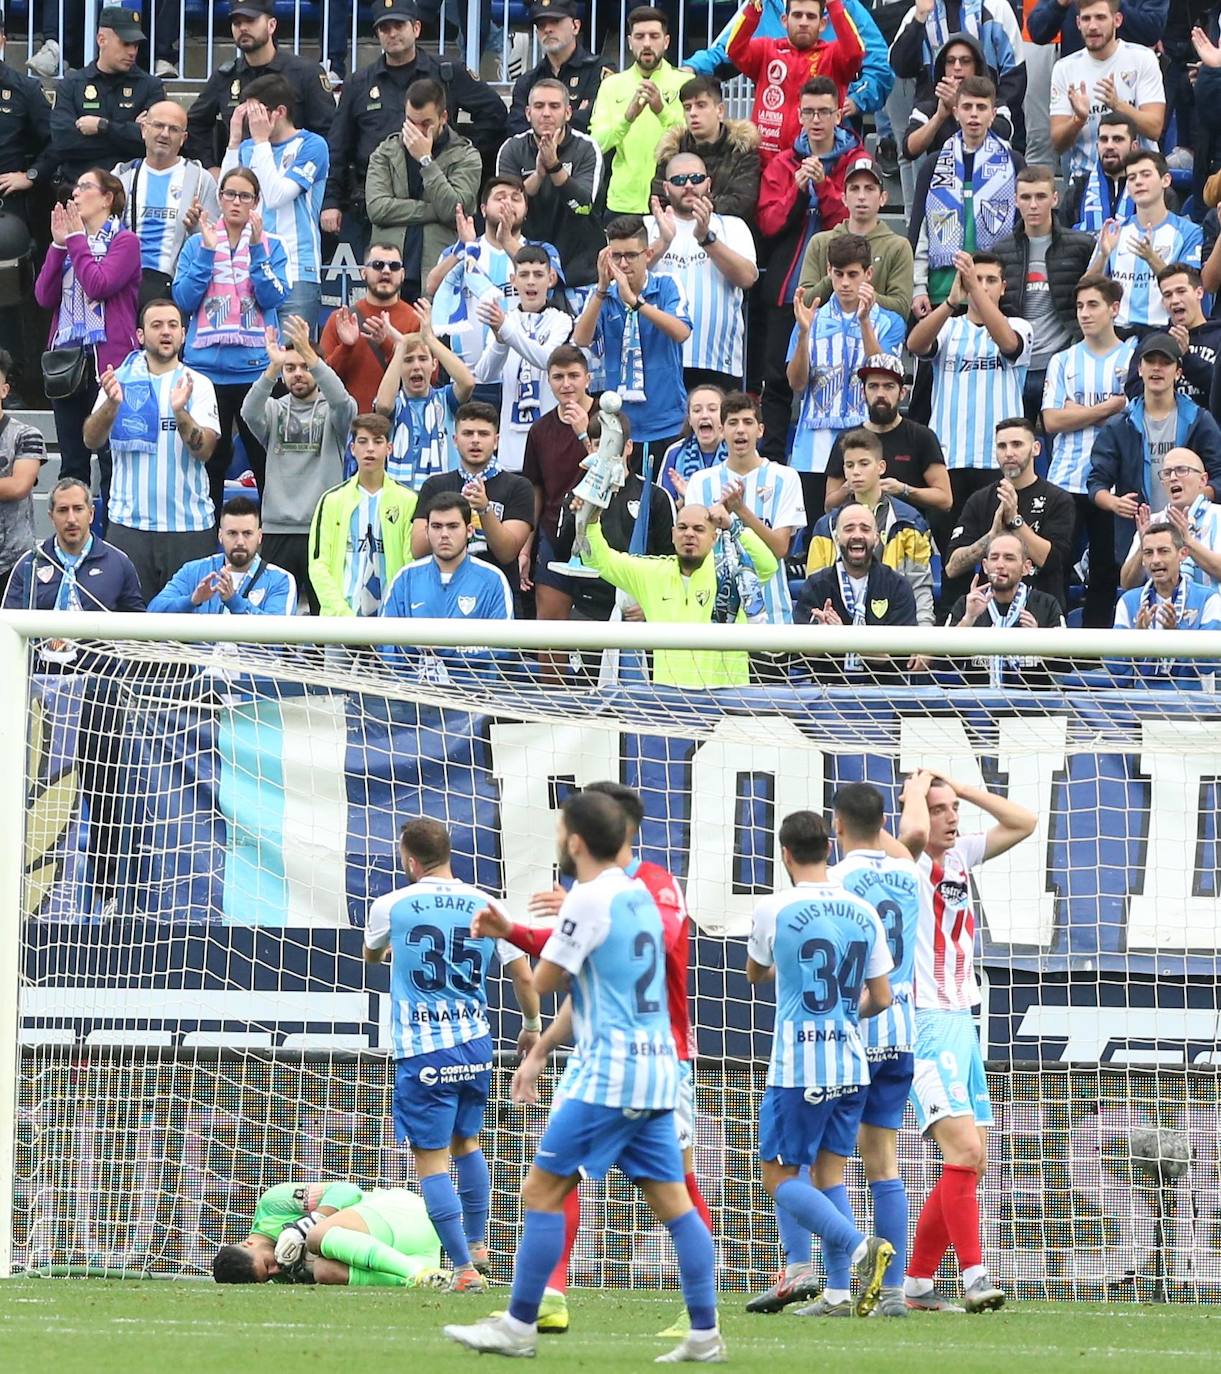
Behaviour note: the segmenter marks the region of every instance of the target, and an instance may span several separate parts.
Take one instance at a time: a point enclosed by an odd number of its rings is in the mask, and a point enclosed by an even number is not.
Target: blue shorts
[[[393,1112],[396,1139],[422,1151],[449,1148],[452,1138],[475,1138],[481,1133],[491,1085],[492,1045],[490,1037],[484,1036],[464,1044],[396,1061]]]
[[[919,1131],[926,1132],[938,1121],[950,1117],[969,1116],[980,1126],[991,1125],[994,1120],[974,1012],[942,1010],[917,1010],[917,1039],[911,1095]]]
[[[824,1143],[824,1137],[837,1109],[845,1098],[854,1096],[857,1090],[851,1087],[835,1089],[788,1088],[769,1086],[765,1089],[759,1116],[759,1156],[762,1161],[776,1161],[792,1167],[813,1164]]]
[[[576,590],[574,579],[550,569],[549,563],[558,559],[551,530],[540,527],[536,539],[536,554],[532,576],[535,583],[553,588],[571,597],[575,596]]]
[[[822,1149],[847,1158],[854,1156],[860,1124],[898,1131],[902,1123],[913,1077],[914,1057],[910,1051],[875,1050],[867,1052],[888,1057],[870,1060],[870,1083],[837,1100],[832,1120],[825,1133]]]
[[[685,1177],[672,1110],[637,1110],[606,1107],[566,1098],[553,1109],[533,1161],[538,1168],[564,1178],[580,1172],[593,1179],[602,1179],[616,1165],[629,1179],[680,1182]]]

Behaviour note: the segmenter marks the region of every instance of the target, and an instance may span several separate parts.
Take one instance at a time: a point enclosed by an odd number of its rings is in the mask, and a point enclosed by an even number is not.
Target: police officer
[[[144,149],[143,134],[136,118],[166,96],[161,81],[136,65],[138,46],[146,40],[136,11],[109,5],[100,12],[97,35],[98,57],[82,69],[68,74],[57,83],[55,104],[50,119],[51,142],[60,182],[71,187],[81,172],[96,166],[107,168],[140,155]]]
[[[229,7],[234,42],[239,51],[237,57],[221,66],[212,74],[188,113],[188,139],[184,155],[202,162],[204,166],[218,171],[228,142],[230,119],[235,108],[242,103],[244,88],[257,77],[274,72],[283,76],[294,90],[298,102],[292,118],[298,128],[307,129],[325,138],[335,117],[335,104],[326,73],[318,63],[310,62],[288,49],[280,50],[273,41],[277,23],[274,13],[274,0],[233,0]]]
[[[575,0],[536,0],[528,12],[544,56],[536,66],[520,76],[513,86],[508,125],[510,135],[525,133],[529,127],[526,112],[529,93],[536,81],[545,77],[561,81],[568,91],[571,108],[570,126],[587,134],[595,97],[602,81],[613,69],[604,66],[602,59],[588,51],[579,41],[581,27],[579,3]]]
[[[321,221],[324,232],[339,233],[346,206],[364,221],[364,177],[374,148],[401,129],[407,88],[419,78],[432,78],[445,86],[451,118],[460,110],[465,111],[473,123],[467,132],[480,152],[493,157],[505,135],[506,109],[500,96],[459,62],[443,60],[416,47],[421,25],[417,0],[374,0],[374,31],[382,50],[380,57],[346,81],[328,140],[330,151],[330,168]]]

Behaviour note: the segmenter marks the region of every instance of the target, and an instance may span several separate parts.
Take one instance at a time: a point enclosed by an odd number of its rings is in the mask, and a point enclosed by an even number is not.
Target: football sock
[[[370,1235],[347,1228],[331,1227],[323,1235],[320,1249],[323,1256],[347,1264],[349,1268],[349,1285],[370,1284],[367,1279],[354,1280],[353,1271],[359,1269],[404,1279],[410,1279],[418,1269],[418,1261],[403,1255]]]
[[[486,1240],[491,1188],[489,1171],[486,1159],[480,1148],[472,1152],[455,1158],[457,1177],[457,1192],[460,1200],[465,1235],[468,1242],[482,1242]]]
[[[835,1206],[814,1187],[795,1177],[786,1180],[775,1192],[775,1199],[781,1210],[787,1210],[807,1233],[814,1233],[853,1253],[866,1238],[836,1210]]]
[[[420,1179],[420,1188],[429,1217],[454,1268],[461,1268],[470,1264],[470,1256],[462,1221],[462,1207],[448,1172],[428,1176]]]
[[[909,1214],[907,1194],[902,1179],[888,1179],[869,1183],[874,1212],[874,1232],[892,1243],[895,1252],[883,1280],[884,1286],[893,1287],[902,1284],[907,1255]]]
[[[538,1310],[548,1283],[548,1278],[562,1254],[564,1246],[565,1220],[563,1213],[527,1210],[514,1268],[509,1315],[516,1320],[532,1326],[537,1320]]]
[[[564,1243],[562,1253],[548,1281],[547,1287],[561,1294],[566,1293],[568,1282],[570,1261],[580,1223],[580,1186],[571,1189],[564,1202]]]
[[[791,1275],[794,1270],[809,1267],[812,1262],[812,1239],[809,1229],[804,1226],[775,1200],[775,1207],[777,1229],[786,1258],[787,1272]]]
[[[692,1331],[708,1331],[716,1328],[716,1253],[710,1232],[697,1211],[693,1208],[665,1224],[673,1241],[679,1264],[681,1285]]]
[[[835,1292],[847,1292],[850,1288],[851,1263],[848,1251],[824,1237],[822,1243],[822,1251],[826,1277],[826,1289]],[[854,1225],[854,1218],[846,1187],[842,1184],[821,1190],[822,1194],[849,1223]]]
[[[701,1217],[710,1233],[713,1229],[711,1214],[700,1188],[695,1173],[691,1172],[685,1175],[685,1182],[688,1194],[693,1205]]]
[[[960,1271],[964,1275],[969,1268],[981,1266],[982,1252],[978,1195],[978,1176],[975,1169],[952,1165],[944,1165],[941,1182],[942,1209],[947,1230],[958,1260]]]
[[[942,1190],[943,1176],[929,1194],[919,1215],[917,1223],[911,1256],[907,1272],[910,1277],[929,1280],[929,1287],[950,1244],[950,1238],[943,1213],[942,1200]]]

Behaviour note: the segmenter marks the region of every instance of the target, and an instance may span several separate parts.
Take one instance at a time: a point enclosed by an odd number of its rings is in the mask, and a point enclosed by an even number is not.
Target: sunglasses
[[[707,172],[691,172],[691,173],[672,175],[667,178],[668,184],[677,187],[682,187],[689,184],[697,186],[702,184],[709,179]]]
[[[401,271],[404,265],[401,260],[387,260],[379,258],[367,260],[365,266],[377,272],[387,271],[394,273]]]

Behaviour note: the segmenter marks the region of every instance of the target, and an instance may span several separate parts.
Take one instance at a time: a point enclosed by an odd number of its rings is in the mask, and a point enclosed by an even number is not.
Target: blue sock
[[[565,1222],[563,1213],[526,1210],[523,1229],[515,1260],[509,1314],[515,1319],[528,1324],[535,1324],[548,1279],[562,1255],[564,1246]]]
[[[780,1208],[788,1211],[806,1230],[847,1249],[850,1256],[865,1238],[854,1226],[843,1218],[832,1203],[815,1188],[797,1178],[791,1178],[782,1183],[775,1193],[775,1200]]]
[[[889,1287],[902,1285],[907,1261],[909,1214],[907,1196],[902,1179],[891,1179],[870,1183],[870,1189],[873,1201],[876,1234],[886,1239],[894,1246],[895,1253],[882,1282]]]
[[[470,1263],[469,1251],[462,1225],[462,1208],[450,1177],[447,1171],[420,1179],[420,1187],[428,1215],[446,1252],[456,1269]]]
[[[460,1200],[466,1238],[468,1242],[486,1242],[491,1189],[489,1169],[482,1150],[477,1149],[473,1152],[455,1158],[457,1177],[457,1190]]]
[[[717,1326],[716,1298],[716,1253],[712,1237],[698,1212],[693,1208],[666,1224],[673,1241],[679,1264],[681,1285],[692,1330],[711,1330]]]
[[[784,1208],[776,1201],[775,1210],[777,1227],[787,1265],[808,1264],[812,1263],[812,1240],[809,1230],[803,1226]]]
[[[824,1237],[822,1245],[823,1258],[828,1288],[839,1290],[849,1289],[851,1268],[850,1254],[845,1248]],[[846,1187],[842,1184],[821,1190],[823,1195],[850,1224],[854,1226],[854,1218]]]

